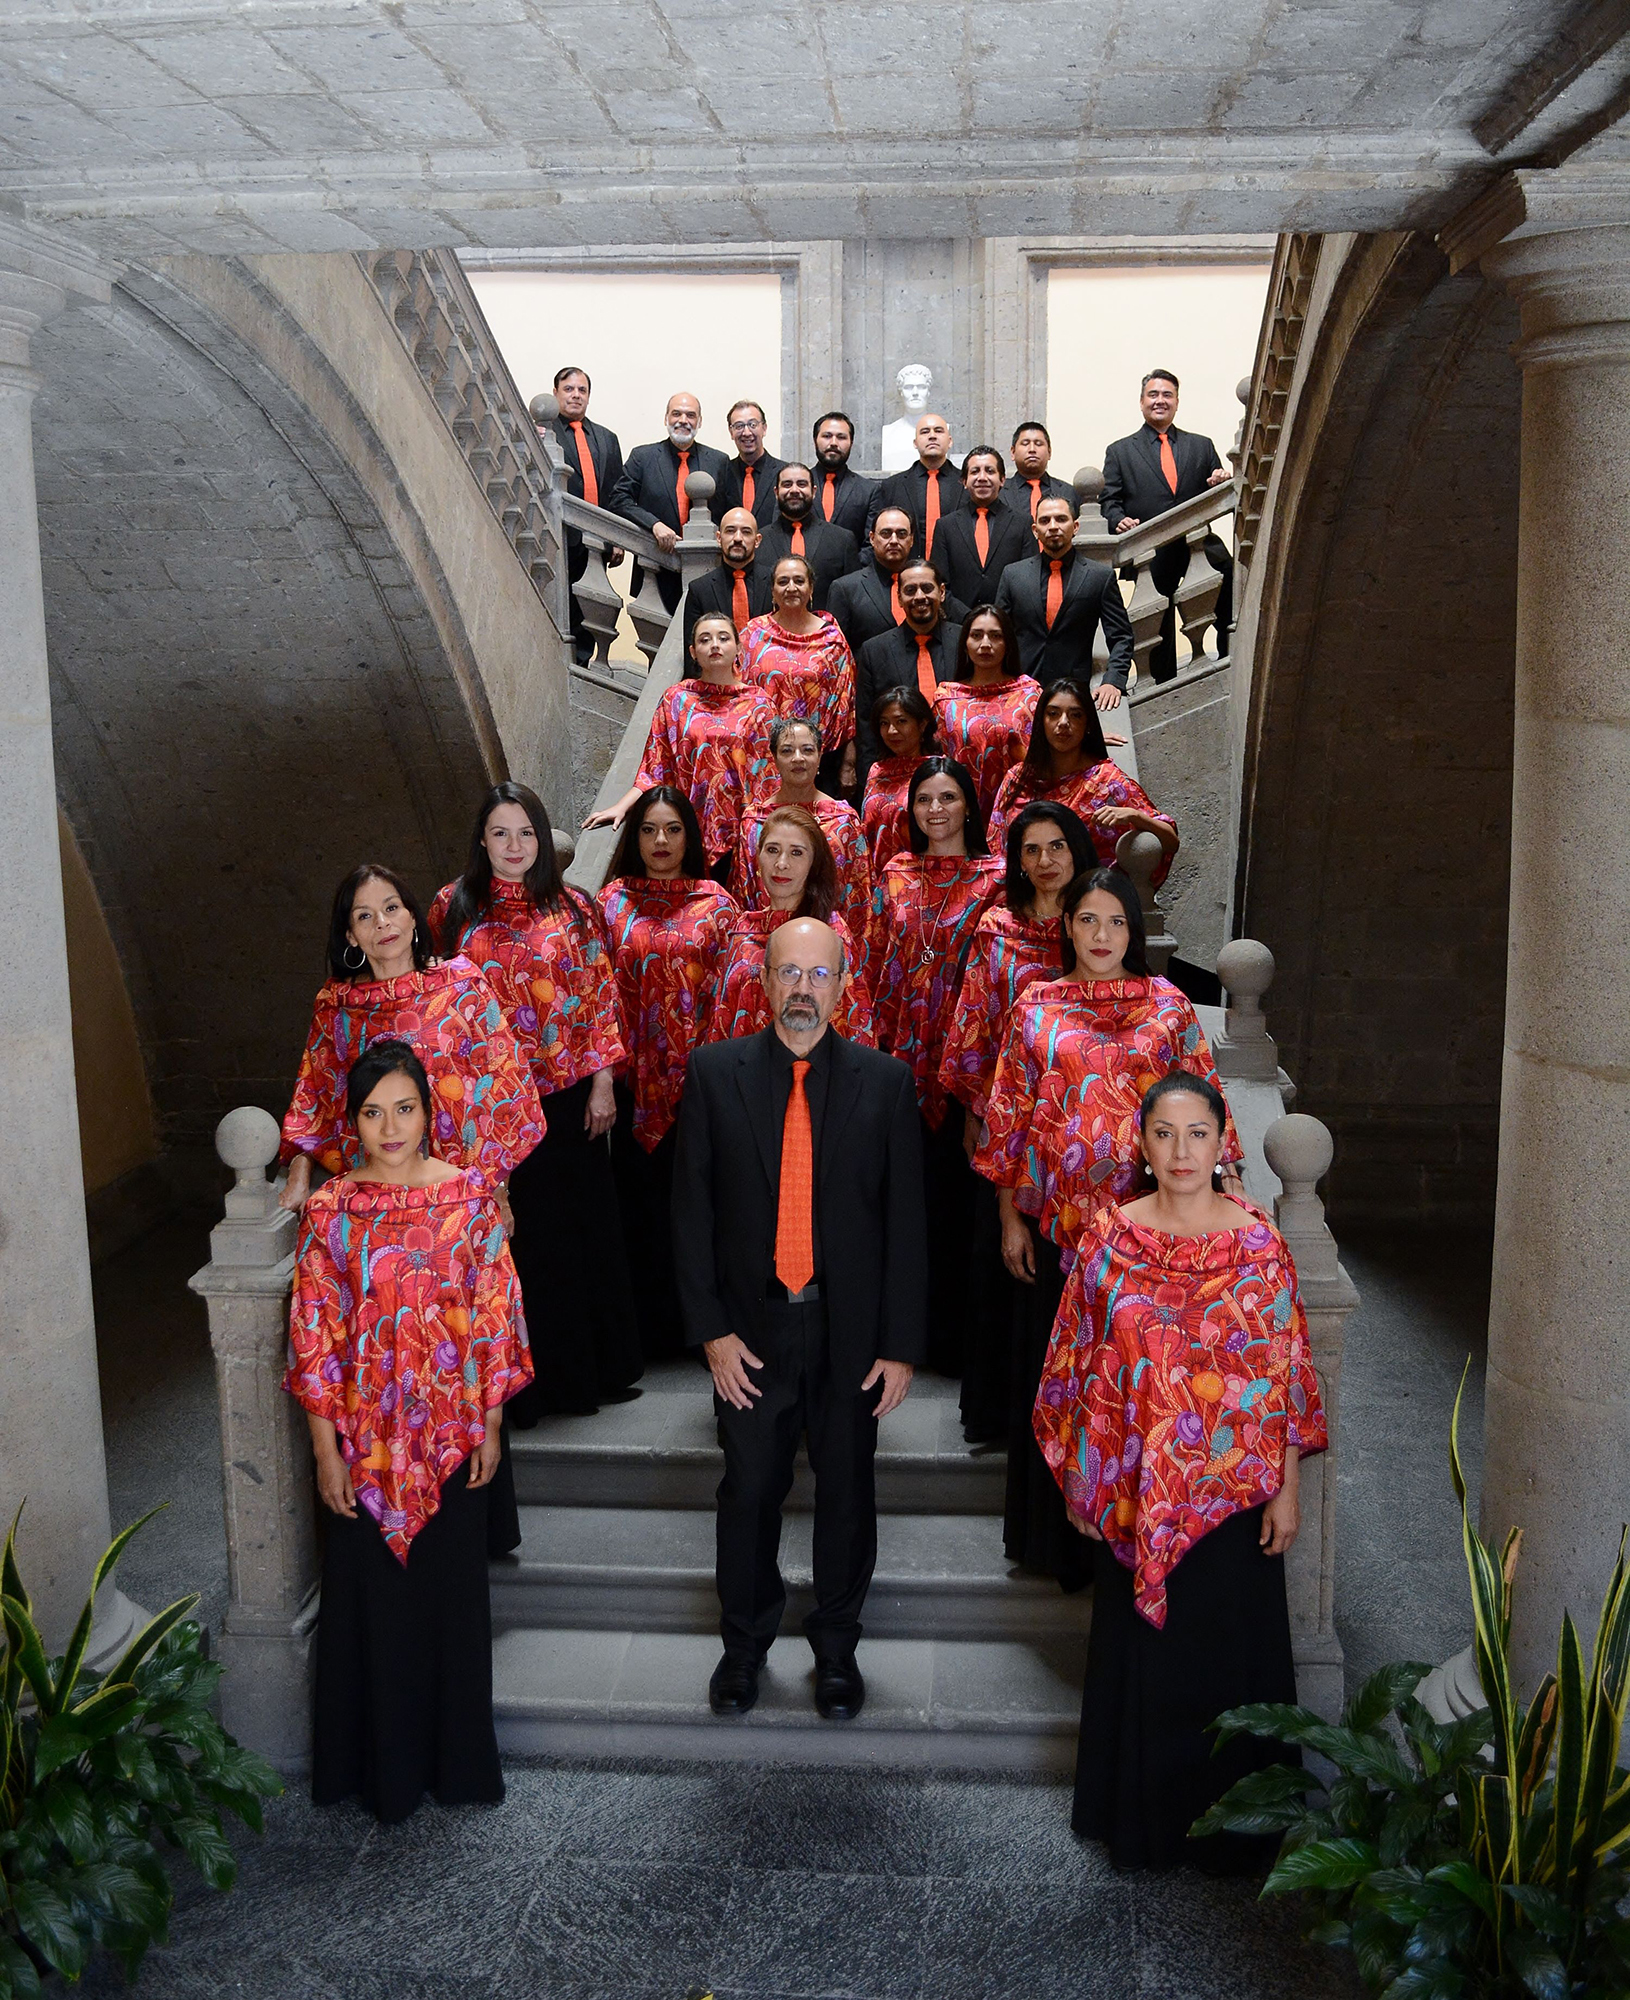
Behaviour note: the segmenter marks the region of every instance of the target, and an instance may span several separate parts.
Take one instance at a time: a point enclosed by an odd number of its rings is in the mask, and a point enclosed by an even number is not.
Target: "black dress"
[[[961,1376],[971,1320],[970,1280],[976,1191],[980,1184],[969,1163],[963,1142],[965,1112],[957,1100],[947,1099],[944,1119],[938,1130],[921,1120],[924,1189],[927,1207],[928,1259],[928,1367],[949,1378]]]
[[[1072,1818],[1075,1832],[1107,1843],[1115,1866],[1130,1869],[1192,1865],[1217,1874],[1265,1871],[1277,1851],[1277,1836],[1214,1835],[1197,1842],[1187,1838],[1193,1823],[1241,1776],[1278,1763],[1297,1761],[1296,1753],[1257,1737],[1238,1736],[1215,1756],[1207,1725],[1227,1709],[1249,1702],[1295,1702],[1296,1694],[1283,1558],[1265,1556],[1259,1546],[1263,1510],[1260,1506],[1232,1515],[1186,1552],[1166,1581],[1167,1617],[1162,1629],[1149,1624],[1134,1608],[1133,1577],[1104,1543],[1093,1543],[1093,1607]]]
[[[647,1361],[675,1358],[685,1352],[682,1317],[674,1270],[671,1212],[674,1161],[677,1148],[677,1125],[670,1127],[654,1150],[648,1153],[634,1136],[634,1099],[625,1084],[616,1083],[617,1121],[611,1136],[611,1154],[641,1348]]]
[[[991,1184],[976,1175],[968,1278],[969,1307],[963,1363],[960,1409],[965,1439],[971,1444],[992,1443],[1008,1444],[1010,1387],[1017,1288],[1002,1259],[1000,1214],[997,1191]]]
[[[412,1541],[405,1566],[393,1555],[371,1515],[359,1505],[355,1520],[325,1513],[326,1543],[316,1641],[312,1793],[317,1805],[357,1796],[383,1822],[399,1821],[413,1812],[428,1791],[442,1804],[498,1803],[505,1796],[492,1715],[492,1644],[487,1565],[488,1489],[468,1490],[468,1460],[445,1482],[438,1511]]]
[[[533,1382],[508,1404],[507,1419],[519,1429],[532,1428],[544,1414],[589,1414],[606,1401],[623,1401],[644,1370],[610,1147],[604,1138],[592,1140],[583,1124],[593,1079],[588,1077],[543,1099],[546,1137],[512,1173],[508,1193],[515,1219],[512,1252],[521,1286],[535,1375]]]
[[[1030,1571],[1055,1577],[1067,1592],[1082,1588],[1092,1572],[1092,1545],[1070,1523],[1061,1490],[1036,1441],[1031,1419],[1064,1284],[1058,1248],[1026,1217],[1034,1253],[1035,1285],[1015,1285],[1008,1413],[1008,1456],[1003,1548],[1009,1560]]]

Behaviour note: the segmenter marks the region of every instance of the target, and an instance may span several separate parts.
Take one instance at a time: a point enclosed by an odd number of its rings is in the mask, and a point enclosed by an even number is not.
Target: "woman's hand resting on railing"
[[[289,1163],[285,1183],[278,1197],[279,1208],[297,1213],[301,1212],[310,1192],[312,1165],[310,1156],[298,1151]]]
[[[583,830],[594,830],[607,827],[620,828],[628,812],[641,795],[638,787],[632,789],[610,807],[591,811],[582,824]]]

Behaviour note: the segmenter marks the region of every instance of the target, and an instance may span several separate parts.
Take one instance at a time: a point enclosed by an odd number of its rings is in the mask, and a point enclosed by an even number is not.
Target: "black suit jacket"
[[[582,421],[596,477],[600,506],[609,506],[608,497],[622,474],[624,464],[619,439],[611,430],[586,418]],[[566,419],[557,416],[551,428],[563,449],[567,463],[569,491],[580,498],[584,497],[577,440]]]
[[[919,1115],[911,1072],[895,1059],[855,1045],[828,1032],[833,1044],[815,1175],[818,1231],[834,1395],[853,1395],[877,1358],[920,1365],[926,1353],[927,1245]],[[773,1114],[771,1028],[756,1035],[702,1046],[691,1055],[687,1070],[674,1169],[672,1208],[675,1268],[688,1342],[693,1347],[733,1332],[762,1357],[767,1323],[766,1288],[773,1276],[782,1135]]]
[[[847,530],[831,526],[815,517],[803,522],[805,554],[815,573],[813,608],[819,611],[827,610],[829,593],[833,583],[857,568],[860,560],[857,540]],[[778,560],[791,552],[791,527],[778,516],[762,536],[757,562],[771,575]]]
[[[680,455],[667,438],[633,448],[611,493],[603,502],[609,509],[648,531],[660,522],[680,532],[676,493]],[[708,472],[718,486],[727,463],[724,453],[714,448],[694,443],[690,451],[690,472]],[[715,521],[720,517],[716,496],[709,509]]]
[[[884,752],[870,722],[872,705],[884,690],[899,685],[918,686],[916,637],[906,625],[891,628],[866,643],[855,656],[858,782],[863,792],[866,774]],[[943,617],[930,642],[936,684],[953,678],[962,626]]]
[[[857,544],[864,544],[868,535],[872,501],[879,483],[851,471],[846,464],[836,475],[834,487],[834,504],[831,525],[843,528],[855,536]],[[811,468],[815,491],[814,516],[824,521],[823,501],[825,469],[812,463]]]
[[[1037,549],[1027,513],[1021,514],[999,501],[989,509],[989,557],[982,565],[976,545],[977,511],[972,502],[943,520],[936,536],[934,561],[947,577],[948,593],[971,607],[993,602],[1004,569]]]
[[[765,452],[754,464],[754,502],[752,511],[761,529],[766,529],[776,521],[778,511],[775,496],[775,479],[784,462]],[[741,506],[745,466],[739,455],[727,460],[710,510],[715,521],[721,521],[726,510]]]
[[[1110,654],[1105,678],[1113,685],[1125,690],[1132,658],[1133,633],[1113,569],[1075,553],[1065,574],[1063,602],[1050,632],[1045,619],[1046,566],[1040,554],[1007,566],[994,601],[1012,615],[1019,639],[1021,668],[1045,686],[1049,680],[1071,674],[1085,684],[1093,672],[1092,647],[1095,630],[1102,624]]]
[[[734,619],[733,598],[734,572],[721,562],[717,568],[708,572],[689,587],[685,598],[684,621],[684,640],[688,646],[696,621],[705,613],[721,613]],[[762,552],[745,571],[750,617],[756,618],[768,612],[771,606],[771,569],[763,562]]]
[[[858,568],[831,585],[826,608],[838,623],[856,658],[867,641],[895,627],[889,578],[878,569],[870,550],[861,556]],[[960,625],[966,618],[969,606],[948,592],[943,609],[944,620]]]
[[[1002,490],[1002,500],[1028,523],[1032,519],[1031,498],[1028,480],[1016,473],[1008,478]],[[1041,498],[1063,497],[1069,501],[1073,509],[1079,505],[1075,490],[1071,484],[1051,474],[1044,474],[1041,481]]]
[[[921,554],[925,519],[928,473],[919,460],[912,466],[881,481],[874,494],[870,507],[867,528],[868,535],[879,512],[888,507],[902,508],[910,515],[915,529],[914,552]],[[940,470],[940,519],[944,518],[966,504],[966,494],[959,471],[948,462]]]
[[[1169,434],[1179,480],[1174,494],[1161,469],[1158,434],[1146,425],[1139,432],[1111,443],[1105,453],[1101,508],[1111,532],[1125,516],[1144,522],[1206,490],[1209,475],[1222,467],[1214,443],[1208,437],[1171,427]]]

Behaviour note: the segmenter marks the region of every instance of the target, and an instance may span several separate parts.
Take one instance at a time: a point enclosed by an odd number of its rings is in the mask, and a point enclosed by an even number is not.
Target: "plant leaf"
[[[10,1643],[13,1662],[27,1684],[41,1714],[49,1714],[54,1684],[42,1638],[33,1621],[27,1600],[14,1598],[9,1591],[0,1595],[0,1612]]]
[[[84,1863],[94,1859],[100,1844],[88,1797],[82,1785],[70,1778],[59,1776],[45,1788],[43,1796],[45,1810],[57,1837],[75,1862]]]
[[[13,1909],[23,1935],[57,1972],[70,1980],[77,1979],[84,1965],[85,1945],[68,1902],[55,1890],[43,1882],[27,1880],[12,1884]]]
[[[1587,1731],[1584,1700],[1582,1648],[1571,1613],[1564,1611],[1558,1654],[1558,1713],[1555,1737],[1554,1802],[1552,1812],[1552,1845],[1554,1877],[1559,1893],[1571,1901],[1574,1847],[1578,1826]]]
[[[1428,1882],[1447,1886],[1481,1911],[1492,1923],[1495,1919],[1496,1899],[1493,1885],[1468,1860],[1456,1859],[1440,1864],[1428,1871],[1426,1878]]]
[[[1565,1938],[1571,1927],[1572,1920],[1568,1910],[1554,1890],[1535,1884],[1505,1884],[1504,1891],[1505,1896],[1521,1908],[1535,1929],[1544,1936],[1553,1940]]]
[[[1379,1857],[1373,1844],[1355,1839],[1340,1838],[1316,1842],[1280,1855],[1264,1886],[1264,1893],[1306,1889],[1342,1889],[1356,1885],[1379,1868]]]
[[[176,1601],[155,1616],[131,1642],[119,1660],[104,1678],[104,1684],[134,1680],[137,1669],[168,1634],[198,1603],[198,1594],[192,1593]]]
[[[8,1982],[0,1990],[11,1996],[11,2000],[41,2000],[43,1990],[35,1965],[16,1943],[0,1933],[0,1979]]]
[[[1406,1661],[1387,1664],[1372,1673],[1344,1710],[1341,1719],[1343,1726],[1361,1733],[1371,1730],[1393,1713],[1404,1698],[1413,1694],[1421,1681],[1432,1669],[1427,1665]]]
[[[231,1887],[236,1875],[236,1859],[215,1817],[200,1816],[176,1821],[169,1832],[210,1887],[224,1891]]]
[[[1538,2000],[1570,2000],[1572,1986],[1565,1963],[1548,1945],[1520,1931],[1512,1931],[1504,1941],[1506,1956],[1522,1981],[1523,1987]]]
[[[35,1746],[35,1779],[44,1778],[65,1765],[72,1764],[90,1748],[90,1739],[71,1722],[57,1714],[40,1725]]]
[[[94,1619],[96,1597],[115,1567],[132,1537],[168,1503],[160,1503],[122,1531],[105,1550],[96,1567],[87,1598],[78,1618],[61,1663],[56,1683],[54,1712],[59,1712],[73,1692],[88,1647]]]
[[[105,1681],[98,1691],[74,1707],[62,1720],[91,1742],[102,1740],[127,1721],[142,1699],[133,1684]]]

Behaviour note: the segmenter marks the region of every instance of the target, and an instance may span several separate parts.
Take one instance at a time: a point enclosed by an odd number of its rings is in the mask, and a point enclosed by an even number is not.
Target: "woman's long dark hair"
[[[639,837],[645,816],[654,804],[663,804],[673,807],[686,833],[681,875],[698,880],[707,873],[707,863],[701,831],[695,810],[688,796],[676,787],[664,784],[650,788],[640,795],[626,818],[608,878],[647,878],[648,871],[640,851]]]
[[[502,781],[487,791],[476,816],[465,865],[441,922],[438,943],[444,956],[454,955],[469,931],[487,918],[491,911],[493,870],[484,839],[488,820],[501,805],[516,805],[524,811],[538,840],[538,856],[522,881],[530,901],[538,909],[556,910],[563,899],[576,903],[564,882],[548,813],[535,791],[515,781]]]
[[[958,786],[966,803],[964,834],[965,852],[969,857],[988,855],[988,841],[973,778],[966,766],[956,759],[936,755],[925,758],[913,772],[907,792],[906,811],[910,851],[919,855],[928,852],[928,838],[915,819],[915,800],[921,785],[932,777],[949,775]]]
[[[974,678],[974,668],[968,652],[969,633],[976,618],[993,617],[998,621],[1005,645],[1001,671],[1009,677],[1016,677],[1020,671],[1020,650],[1015,626],[1008,611],[992,603],[975,606],[961,627],[951,678],[959,682],[971,682]]]
[[[1053,679],[1042,690],[1034,710],[1030,740],[1022,764],[1025,777],[1022,782],[1025,790],[1041,789],[1054,780],[1053,755],[1045,733],[1044,717],[1048,702],[1060,694],[1071,694],[1084,709],[1086,721],[1081,748],[1089,763],[1106,761],[1109,754],[1090,688],[1082,681],[1067,676]]]
[[[839,902],[839,887],[835,861],[824,832],[814,814],[805,807],[790,805],[773,807],[764,821],[759,852],[762,856],[762,841],[776,821],[786,821],[795,826],[811,844],[811,862],[802,898],[796,912],[798,917],[828,921]]]
[[[1025,805],[1009,824],[1005,837],[1005,858],[1004,897],[1010,913],[1021,914],[1033,906],[1036,890],[1020,864],[1025,832],[1038,823],[1053,823],[1061,830],[1069,846],[1073,863],[1072,878],[1093,868],[1096,862],[1096,853],[1086,826],[1072,810],[1057,802],[1043,800]]]
[[[398,1039],[384,1039],[371,1044],[351,1067],[347,1076],[347,1118],[354,1127],[357,1123],[360,1111],[379,1083],[391,1074],[401,1073],[408,1077],[420,1100],[428,1129],[431,1117],[430,1088],[423,1064],[411,1045]]]
[[[889,708],[897,706],[919,724],[921,730],[919,753],[924,756],[935,754],[936,721],[932,707],[917,687],[900,684],[883,690],[874,700],[870,713],[871,727],[881,743],[881,723],[884,712]]]
[[[374,978],[365,955],[360,967],[347,963],[346,952],[361,948],[352,946],[348,938],[352,908],[358,891],[370,879],[382,880],[396,893],[413,921],[412,955],[415,970],[425,971],[435,954],[429,927],[420,904],[405,879],[388,867],[372,863],[359,865],[339,884],[333,900],[327,954],[330,975],[334,980],[353,982]]]
[[[1070,931],[1070,919],[1086,896],[1095,891],[1105,891],[1120,900],[1127,921],[1128,939],[1123,962],[1123,974],[1139,978],[1153,977],[1147,956],[1145,924],[1139,894],[1129,877],[1117,867],[1096,867],[1075,877],[1061,896],[1061,954],[1064,972],[1073,972],[1077,965],[1077,957]]]

